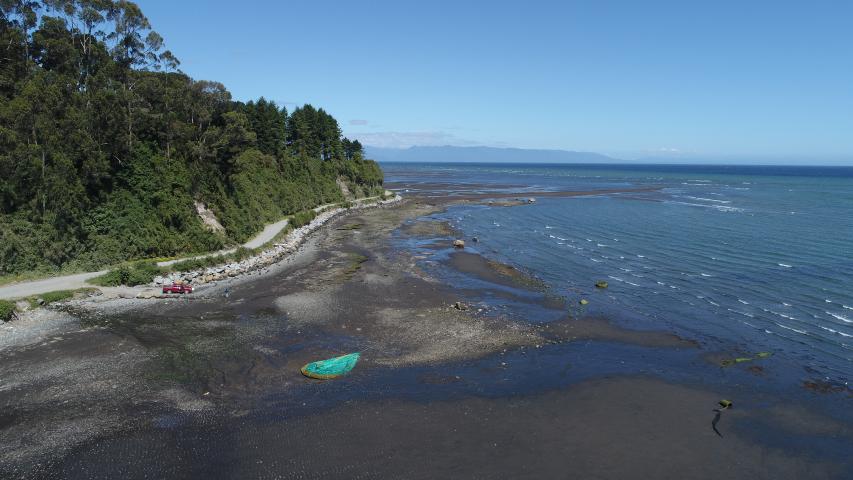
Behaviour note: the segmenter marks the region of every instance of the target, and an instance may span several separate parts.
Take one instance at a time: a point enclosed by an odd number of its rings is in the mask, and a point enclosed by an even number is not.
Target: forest
[[[130,260],[208,251],[246,240],[267,223],[321,204],[345,200],[338,182],[343,182],[356,197],[382,193],[383,173],[375,162],[365,159],[361,143],[344,138],[337,120],[321,108],[305,105],[290,111],[263,98],[247,102],[235,101],[221,83],[193,79],[179,70],[179,62],[136,4],[121,0],[0,0],[0,276],[91,269]],[[197,213],[196,204],[203,204],[214,214],[225,230],[208,230]]]

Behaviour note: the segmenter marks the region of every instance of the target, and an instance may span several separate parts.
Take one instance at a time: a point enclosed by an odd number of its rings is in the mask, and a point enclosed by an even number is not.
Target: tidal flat
[[[410,197],[402,205],[354,213],[340,218],[312,235],[291,259],[263,273],[221,285],[200,299],[122,301],[100,304],[82,302],[42,313],[37,332],[0,345],[0,472],[4,478],[477,478],[843,478],[852,474],[847,448],[853,440],[851,423],[832,415],[832,405],[849,400],[849,392],[822,394],[785,391],[742,365],[723,368],[707,358],[730,354],[666,329],[631,328],[576,308],[576,300],[552,291],[534,274],[490,258],[488,238],[457,250],[450,243],[459,233],[435,217],[458,200]],[[331,381],[308,380],[298,369],[307,362],[359,350],[363,357],[350,375]],[[712,426],[721,398],[735,402]],[[761,364],[770,378],[776,371],[772,360]]]

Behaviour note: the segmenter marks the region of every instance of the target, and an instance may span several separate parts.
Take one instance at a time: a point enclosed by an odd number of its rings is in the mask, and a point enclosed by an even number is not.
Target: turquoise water
[[[587,313],[603,315],[636,328],[668,328],[723,348],[734,348],[744,352],[772,351],[835,380],[847,382],[853,369],[853,168],[674,166],[552,166],[508,165],[383,164],[387,181],[424,195],[451,195],[458,191],[517,192],[659,187],[658,191],[568,198],[540,197],[534,205],[494,209],[483,205],[455,206],[443,215],[468,236],[482,239],[474,248],[491,257],[505,261],[535,273],[563,296],[593,298]],[[606,279],[611,286],[604,292],[594,292],[593,282]]]

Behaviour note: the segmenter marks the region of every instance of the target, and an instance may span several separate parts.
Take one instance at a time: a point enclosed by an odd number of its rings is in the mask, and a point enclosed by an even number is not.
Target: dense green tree
[[[276,155],[282,151],[286,146],[286,136],[287,112],[285,108],[279,109],[275,102],[268,101],[262,97],[256,102],[250,101],[245,105],[244,110],[251,124],[251,129],[257,133],[257,146],[261,151],[270,155]]]
[[[375,162],[364,159],[361,144],[342,138],[338,122],[323,110],[306,104],[290,113],[264,98],[243,104],[235,101],[221,83],[195,80],[176,70],[178,63],[135,3],[121,0],[0,0],[0,275],[25,271],[93,267],[131,259],[209,250],[246,239],[261,228],[264,223],[326,202],[344,200],[336,181],[349,182],[351,191],[363,195],[381,192],[382,174]],[[226,230],[224,234],[206,231],[195,210],[194,202],[203,202],[216,213]]]

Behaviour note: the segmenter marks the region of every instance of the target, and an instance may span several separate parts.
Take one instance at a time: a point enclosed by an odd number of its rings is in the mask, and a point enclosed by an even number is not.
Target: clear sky
[[[326,109],[340,121],[345,134],[375,146],[406,147],[412,145],[484,145],[593,151],[628,158],[663,155],[691,158],[794,159],[800,163],[853,163],[853,2],[844,0],[584,1],[382,1],[138,0],[139,5],[182,63],[181,69],[195,78],[221,81],[240,101],[265,96],[290,108],[306,102]]]

